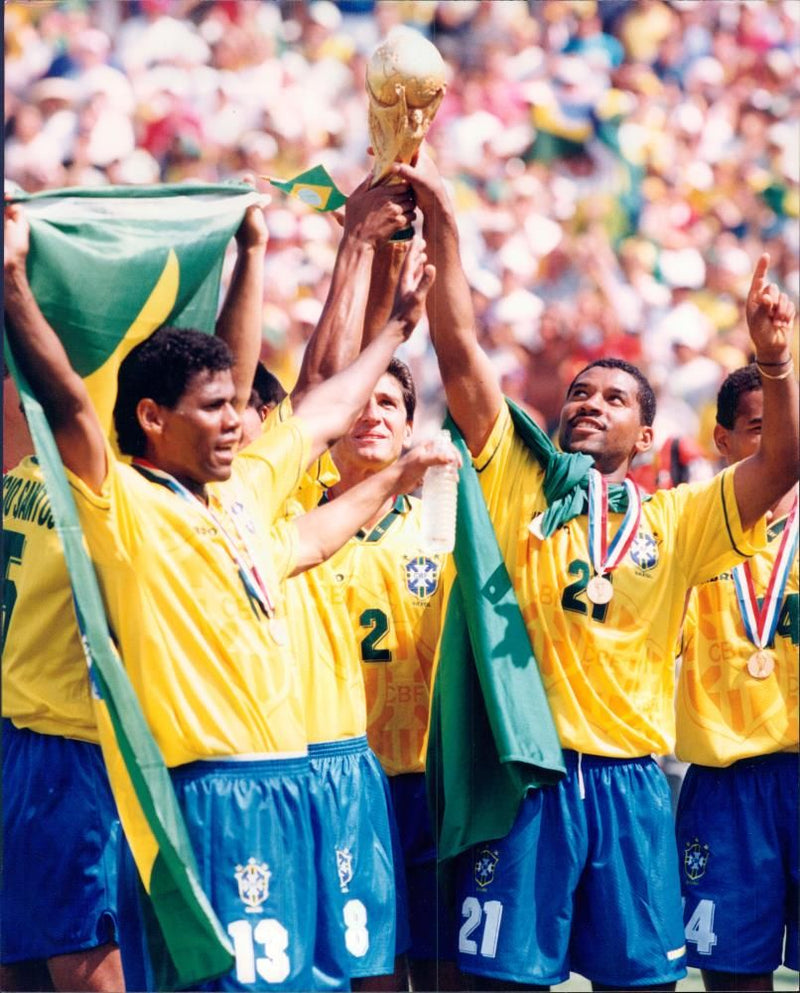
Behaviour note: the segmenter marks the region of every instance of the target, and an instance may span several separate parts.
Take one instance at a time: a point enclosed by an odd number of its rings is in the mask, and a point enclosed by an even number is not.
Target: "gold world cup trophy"
[[[372,53],[366,69],[366,87],[369,103],[368,127],[374,158],[372,186],[386,178],[393,162],[412,163],[442,101],[446,88],[446,69],[444,61],[435,46],[414,29],[399,26],[394,28]],[[393,240],[411,237],[414,231],[410,228],[395,235]]]

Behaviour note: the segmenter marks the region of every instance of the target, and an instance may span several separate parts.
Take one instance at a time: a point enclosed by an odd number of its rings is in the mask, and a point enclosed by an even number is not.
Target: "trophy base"
[[[408,227],[394,233],[389,240],[392,242],[405,241],[413,239],[415,233],[413,227]]]

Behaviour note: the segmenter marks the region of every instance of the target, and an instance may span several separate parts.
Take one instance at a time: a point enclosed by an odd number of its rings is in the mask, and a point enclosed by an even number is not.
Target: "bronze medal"
[[[765,679],[773,672],[775,663],[774,656],[770,652],[763,649],[759,649],[750,656],[747,663],[747,669],[750,675],[758,679]]]

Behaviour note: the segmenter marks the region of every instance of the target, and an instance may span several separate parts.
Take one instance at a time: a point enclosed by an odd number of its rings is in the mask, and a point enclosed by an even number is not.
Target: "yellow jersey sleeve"
[[[725,473],[708,483],[659,492],[643,504],[640,526],[624,559],[611,575],[614,596],[607,604],[593,604],[586,591],[593,574],[585,514],[574,518],[545,540],[528,529],[533,516],[545,509],[542,468],[516,434],[505,406],[486,445],[475,461],[488,509],[526,623],[562,746],[586,753],[624,758],[672,751],[675,739],[674,696],[674,651],[689,585],[736,563],[757,545],[764,526],[743,534],[733,496],[732,474]],[[620,527],[621,515],[609,514],[610,530]]]
[[[87,664],[75,617],[71,588],[62,546],[53,517],[41,469],[34,457],[28,457],[3,477],[3,538],[5,567],[3,632],[2,713],[20,728],[97,743],[99,739],[92,704]]]
[[[798,590],[798,559],[795,553],[779,608],[777,626],[771,649],[775,664],[772,673],[763,680],[750,675],[746,664],[755,647],[746,635],[730,571],[725,571],[693,589],[685,619],[677,697],[677,735],[676,754],[684,761],[722,768],[742,759],[778,752],[797,752],[800,724],[797,664],[800,635],[800,594]],[[770,527],[768,548],[748,560],[756,594],[761,602],[767,590],[785,520]]]

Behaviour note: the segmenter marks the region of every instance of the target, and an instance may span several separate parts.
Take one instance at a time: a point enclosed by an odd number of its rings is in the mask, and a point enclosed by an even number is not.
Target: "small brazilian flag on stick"
[[[296,197],[309,206],[320,212],[333,211],[343,206],[346,202],[347,198],[337,187],[325,168],[319,165],[289,180],[278,180],[272,177],[264,176],[272,185],[289,195]]]

